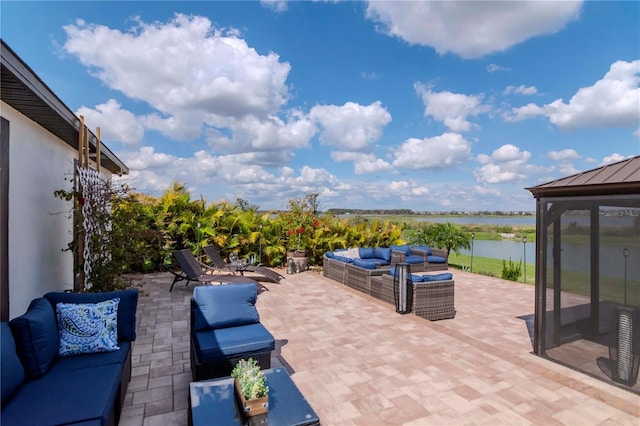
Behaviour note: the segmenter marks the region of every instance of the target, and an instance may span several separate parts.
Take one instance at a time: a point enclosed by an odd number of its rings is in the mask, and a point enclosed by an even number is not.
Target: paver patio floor
[[[277,347],[272,364],[285,366],[292,374],[292,378],[325,425],[468,425],[477,424],[500,425],[589,425],[593,424],[640,425],[640,396],[533,355],[527,324],[519,318],[534,313],[534,287],[454,270],[456,319],[432,322],[410,315],[398,315],[391,306],[326,278],[313,270],[299,274],[289,275],[278,284],[263,282],[265,290],[259,296],[257,306],[263,323],[277,339]],[[191,378],[189,363],[189,303],[194,286],[176,285],[172,293],[168,291],[172,278],[168,273],[134,276],[134,283],[141,288],[138,316],[138,337],[133,350],[133,372],[120,425],[187,425],[188,388]]]

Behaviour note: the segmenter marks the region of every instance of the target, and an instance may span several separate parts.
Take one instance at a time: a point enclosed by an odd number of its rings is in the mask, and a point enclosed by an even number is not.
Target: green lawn
[[[497,277],[502,277],[503,261],[500,259],[473,256],[473,273]],[[469,255],[451,253],[449,257],[449,264],[453,267],[468,270],[471,265],[471,256]],[[523,265],[523,273],[524,271],[524,266],[526,266],[526,280],[527,284],[535,284],[535,264],[529,264]],[[522,273],[518,281],[523,282],[523,276]]]

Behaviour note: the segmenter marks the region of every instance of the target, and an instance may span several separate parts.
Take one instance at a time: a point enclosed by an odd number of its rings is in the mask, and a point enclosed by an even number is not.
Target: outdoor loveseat
[[[118,423],[131,373],[131,347],[136,338],[136,314],[138,298],[137,289],[103,293],[73,293],[53,292],[32,301],[25,314],[0,324],[1,352],[1,424],[5,426],[20,425],[48,425],[61,424],[114,425]]]
[[[255,306],[257,299],[257,286],[256,282],[195,287],[191,304],[191,342],[190,355],[193,380],[197,381],[230,375],[233,368],[240,359],[254,358],[262,369],[270,368],[271,353],[275,348],[275,339],[267,329],[260,323],[258,311]]]

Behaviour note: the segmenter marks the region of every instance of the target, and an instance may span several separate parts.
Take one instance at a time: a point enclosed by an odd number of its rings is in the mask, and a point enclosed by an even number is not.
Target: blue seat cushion
[[[107,423],[119,389],[121,368],[119,365],[106,365],[91,368],[87,370],[81,369],[54,372],[52,371],[38,379],[25,382],[20,390],[8,404],[2,406],[0,423],[4,425],[55,425],[100,420],[103,425]]]
[[[417,255],[410,255],[405,258],[405,263],[411,264],[415,264],[424,263],[424,257]]]
[[[420,275],[412,274],[411,275],[411,280],[414,282],[420,282],[422,281],[422,277]],[[394,276],[396,267],[391,267],[389,271],[390,276]]]
[[[359,254],[361,259],[365,259],[374,257],[374,249],[369,247],[360,247],[359,250]]]
[[[411,249],[409,245],[407,244],[398,246],[393,246],[389,247],[394,251],[398,251],[403,252],[407,255],[405,256],[410,256],[411,254]]]
[[[356,266],[367,269],[376,269],[378,262],[374,259],[368,258],[370,259],[353,259],[353,265]]]
[[[193,298],[195,305],[193,314],[194,320],[194,327],[196,331],[242,326],[259,322],[259,315],[255,305],[257,298],[257,285],[253,283],[241,283],[210,286],[201,286],[194,289]]]
[[[353,263],[354,259],[341,256],[334,255],[333,259],[339,261],[346,263]]]
[[[421,281],[424,282],[441,281],[445,281],[452,280],[452,273],[439,273],[441,274],[437,274],[423,275]]]
[[[98,366],[113,364],[124,365],[131,347],[131,343],[126,341],[119,343],[120,350],[110,352],[86,354],[79,355],[68,357],[62,357],[58,358],[49,371],[49,373],[91,368]]]
[[[119,341],[135,341],[136,337],[136,316],[139,292],[134,289],[127,289],[127,290],[97,293],[79,293],[49,292],[43,296],[50,302],[55,310],[56,303],[93,304],[116,298],[120,298],[117,317],[117,332]]]
[[[415,250],[426,251],[427,253],[427,255],[432,255],[432,251],[430,247],[428,246],[413,246],[412,248]]]
[[[427,258],[429,263],[445,263],[446,261],[447,260],[443,257],[431,255],[430,254]]]
[[[275,349],[275,340],[272,334],[260,323],[242,326],[202,331],[197,331],[193,336],[195,349],[200,363],[210,363],[222,359],[235,356],[255,354],[271,351]]]
[[[391,259],[391,252],[392,252],[391,248],[380,247],[376,247],[375,249],[374,247],[374,252],[373,257],[385,260],[387,264],[390,263]]]
[[[60,339],[54,310],[51,304],[44,298],[33,299],[24,315],[12,319],[9,323],[16,345],[18,355],[24,367],[26,377],[30,379],[37,378],[45,374],[53,363],[58,354]]]
[[[4,407],[7,402],[21,386],[25,379],[24,369],[16,352],[15,342],[8,323],[4,322],[0,324],[0,336],[1,358],[0,363],[1,377],[0,381],[1,391],[1,405]]]

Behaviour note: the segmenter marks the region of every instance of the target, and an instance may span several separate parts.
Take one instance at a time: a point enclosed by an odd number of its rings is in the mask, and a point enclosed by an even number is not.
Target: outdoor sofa
[[[432,248],[428,246],[412,246],[408,245],[392,246],[392,257],[391,264],[406,263],[411,265],[411,270],[415,272],[424,272],[444,270],[448,270],[448,258],[446,249]]]
[[[195,288],[191,302],[190,360],[193,380],[197,381],[230,375],[233,368],[240,359],[254,358],[262,370],[270,368],[271,353],[275,348],[275,338],[260,322],[258,312],[255,306],[257,299],[257,286],[254,282],[228,284],[212,286],[200,286]]]
[[[113,425],[118,424],[128,383],[131,377],[131,349],[136,337],[136,314],[138,299],[137,289],[102,293],[74,293],[54,292],[33,300],[24,314],[0,325],[1,351],[1,424],[5,426],[20,425],[56,425],[60,424]],[[95,335],[88,334],[89,329],[102,331]],[[110,350],[107,352],[92,352],[97,350]],[[62,327],[57,319],[62,319]]]

